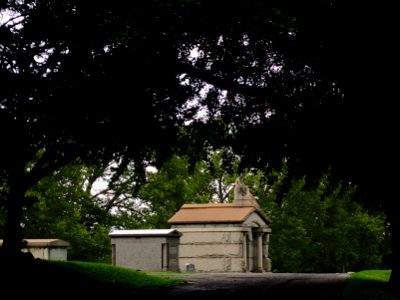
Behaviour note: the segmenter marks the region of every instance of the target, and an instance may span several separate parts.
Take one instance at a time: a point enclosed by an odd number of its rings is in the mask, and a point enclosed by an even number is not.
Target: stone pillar
[[[250,230],[247,234],[248,238],[247,249],[248,249],[247,254],[247,269],[252,272],[255,270],[254,246],[253,232],[251,231]]]
[[[257,236],[257,266],[256,271],[259,272],[264,272],[263,263],[263,233],[259,232]]]
[[[267,258],[269,257],[269,240],[270,236],[267,232],[265,235],[264,244],[264,257]]]
[[[247,254],[247,246],[248,248],[247,241],[247,232],[243,232],[243,270],[244,272],[248,272],[249,271],[248,264],[247,259],[248,261]]]
[[[264,253],[263,257],[264,261],[264,270],[267,272],[271,272],[272,267],[271,264],[271,260],[269,257],[269,246],[270,234],[268,233],[267,232],[264,241],[265,242],[264,247]]]

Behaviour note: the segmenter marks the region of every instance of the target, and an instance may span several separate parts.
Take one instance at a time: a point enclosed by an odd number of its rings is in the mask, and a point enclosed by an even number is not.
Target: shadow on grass
[[[20,264],[2,264],[0,267],[0,288],[2,293],[10,296],[10,299],[18,299],[27,297],[35,299],[53,299],[56,297],[64,298],[69,297],[79,299],[85,297],[104,299],[106,297],[128,297],[144,295],[150,296],[154,293],[160,293],[160,290],[181,282],[165,278],[158,279],[143,273],[107,265],[79,262],[50,262],[36,259],[31,261]]]

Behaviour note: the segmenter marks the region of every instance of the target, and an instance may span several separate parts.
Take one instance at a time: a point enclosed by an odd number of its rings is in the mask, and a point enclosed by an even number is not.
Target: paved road
[[[183,273],[172,276],[185,279],[188,283],[185,285],[172,288],[165,292],[165,296],[169,296],[173,298],[181,298],[189,299],[194,297],[237,296],[246,297],[263,295],[263,299],[281,299],[334,300],[343,299],[341,295],[344,287],[345,281],[349,276],[349,274],[338,274],[334,273],[330,274],[298,273],[216,273],[211,274],[199,273]]]

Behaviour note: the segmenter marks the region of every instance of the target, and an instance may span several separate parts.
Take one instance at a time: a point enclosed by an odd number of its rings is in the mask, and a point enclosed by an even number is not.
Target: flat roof
[[[67,247],[71,244],[69,242],[59,239],[24,239],[24,241],[27,241],[27,246],[30,247]],[[0,240],[0,245],[2,245],[3,241],[4,240]]]
[[[179,230],[173,229],[137,229],[133,230],[114,230],[109,233],[109,236],[114,237],[136,236],[152,236],[154,237],[159,236],[157,237],[164,236],[180,236],[183,234],[178,231]]]

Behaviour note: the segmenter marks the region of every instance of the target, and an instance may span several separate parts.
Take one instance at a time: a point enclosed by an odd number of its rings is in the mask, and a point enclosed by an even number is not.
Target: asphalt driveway
[[[183,273],[169,276],[182,278],[189,282],[185,285],[171,288],[165,291],[164,297],[179,298],[189,299],[193,297],[197,297],[236,296],[244,297],[255,296],[265,299],[282,299],[335,300],[342,299],[342,293],[346,280],[350,275],[346,273],[330,273],[326,274],[310,273],[211,273]]]

